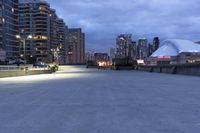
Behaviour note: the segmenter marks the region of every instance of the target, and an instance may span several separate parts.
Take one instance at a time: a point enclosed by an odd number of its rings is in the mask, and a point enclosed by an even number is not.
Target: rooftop
[[[180,53],[187,52],[195,53],[200,52],[200,45],[198,45],[198,44],[188,40],[176,39],[170,39],[168,40],[167,40],[161,43],[161,47],[156,51],[153,53],[151,57],[166,56],[176,56],[180,54]]]

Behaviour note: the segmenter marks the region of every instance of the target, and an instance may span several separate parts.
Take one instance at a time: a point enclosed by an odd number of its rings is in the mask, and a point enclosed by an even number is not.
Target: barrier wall
[[[29,71],[21,70],[4,70],[6,71],[2,70],[4,71],[0,71],[0,78],[9,77],[23,76],[30,75],[45,74],[49,74],[53,72],[50,70],[27,70]]]
[[[165,73],[174,74],[178,74],[189,75],[193,75],[200,76],[200,64],[186,64],[184,65],[172,65],[156,66],[137,66],[137,70],[149,72]]]

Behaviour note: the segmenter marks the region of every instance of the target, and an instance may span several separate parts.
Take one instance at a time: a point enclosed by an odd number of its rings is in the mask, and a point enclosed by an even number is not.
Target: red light
[[[157,58],[162,59],[170,59],[172,57],[170,56],[160,56]]]

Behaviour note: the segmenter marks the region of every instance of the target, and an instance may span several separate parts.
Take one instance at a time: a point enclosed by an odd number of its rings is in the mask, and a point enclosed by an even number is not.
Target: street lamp
[[[26,36],[28,37],[23,37],[19,35],[16,35],[17,40],[18,39],[22,42],[23,42],[24,55],[24,59],[26,62],[26,40],[29,40],[33,38],[33,36],[31,35]]]
[[[32,35],[28,35],[27,39],[32,39],[34,37]]]
[[[16,35],[16,38],[19,39],[22,37],[20,35]]]

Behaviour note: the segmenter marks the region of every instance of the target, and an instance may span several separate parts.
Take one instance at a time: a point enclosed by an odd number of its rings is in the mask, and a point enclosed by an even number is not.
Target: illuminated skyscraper
[[[25,48],[26,50],[26,54],[25,54],[27,61],[35,60],[36,61],[50,62],[51,61],[50,54],[50,6],[47,2],[40,0],[20,0],[19,8],[20,20],[20,35],[25,37],[29,35],[31,35],[34,37],[30,40],[26,40]],[[23,51],[23,48],[20,50]]]
[[[17,34],[19,34],[18,19],[18,0],[0,0],[0,49],[4,50],[6,53],[6,58],[18,58],[19,56],[19,42],[17,38],[16,37]]]

